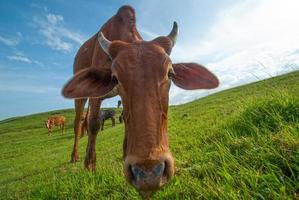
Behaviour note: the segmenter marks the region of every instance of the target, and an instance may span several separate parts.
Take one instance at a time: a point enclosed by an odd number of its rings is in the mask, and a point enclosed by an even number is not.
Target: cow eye
[[[170,68],[168,72],[168,76],[170,79],[175,77],[175,73],[173,69],[174,68]]]

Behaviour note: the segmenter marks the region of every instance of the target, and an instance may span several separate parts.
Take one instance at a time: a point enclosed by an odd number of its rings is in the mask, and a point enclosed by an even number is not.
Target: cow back
[[[54,117],[50,117],[48,118],[48,122],[51,126],[55,125],[53,126],[62,125],[65,123],[65,117],[63,116],[52,116]]]

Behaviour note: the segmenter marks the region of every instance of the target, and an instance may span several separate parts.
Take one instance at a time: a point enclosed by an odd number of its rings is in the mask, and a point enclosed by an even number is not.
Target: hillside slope
[[[171,106],[169,112],[169,135],[171,148],[175,158],[177,171],[176,175],[168,185],[154,195],[152,199],[276,199],[299,198],[299,71],[256,83],[228,90],[179,106]],[[124,128],[122,123],[113,128],[108,120],[105,130],[99,134],[97,142],[97,173],[90,173],[83,170],[83,161],[87,138],[80,139],[80,161],[74,165],[69,163],[73,140],[73,123],[74,113],[73,109],[69,109],[8,119],[0,122],[0,199],[140,199],[138,193],[126,183],[122,174],[122,144]],[[65,115],[68,121],[66,134],[61,135],[57,128],[52,136],[48,136],[43,124],[48,115]]]

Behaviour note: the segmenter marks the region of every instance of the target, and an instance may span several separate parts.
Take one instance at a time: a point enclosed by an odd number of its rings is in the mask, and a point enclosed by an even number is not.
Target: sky
[[[1,0],[0,9],[0,120],[10,117],[19,116],[46,111],[73,107],[73,101],[62,97],[61,90],[66,81],[72,77],[74,57],[80,45],[98,31],[101,26],[112,16],[116,13],[119,7],[123,5],[130,5],[135,8],[137,20],[137,29],[145,40],[151,40],[160,35],[167,35],[171,30],[173,21],[177,21],[180,30],[177,42],[172,52],[171,58],[173,63],[184,62],[197,62],[204,65],[219,77],[221,85],[216,89],[206,90],[185,91],[176,87],[173,83],[170,90],[170,104],[181,104],[226,89],[271,77],[299,69],[299,0],[188,0],[176,1],[168,0],[134,1],[110,0],[112,1],[80,0],[67,1],[61,0],[32,0],[22,1],[13,0],[7,1]],[[104,101],[103,106],[115,107],[120,96]]]

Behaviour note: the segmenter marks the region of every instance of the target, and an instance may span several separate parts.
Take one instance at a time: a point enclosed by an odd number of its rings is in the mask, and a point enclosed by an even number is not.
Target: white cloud
[[[39,9],[45,12],[49,11],[48,10],[48,7],[46,6],[39,5],[39,4],[32,3],[29,5],[33,8]]]
[[[142,35],[144,40],[151,40],[159,36],[159,35],[148,30],[144,28],[142,28],[139,30]]]
[[[25,56],[23,52],[18,51],[18,52],[15,53],[15,55],[7,56],[8,59],[14,61],[22,62],[30,64],[32,64],[32,63],[37,65],[41,67],[42,67],[46,66],[41,62],[37,60],[32,59],[26,56]]]
[[[24,37],[23,36],[21,32],[17,32],[17,35],[20,39]]]
[[[63,16],[59,15],[52,14],[48,14],[46,17],[49,23],[56,25],[56,24],[64,21],[64,20]]]
[[[32,60],[27,57],[20,55],[11,55],[13,56],[8,56],[6,57],[10,60],[12,60],[28,63],[32,63]]]
[[[46,18],[41,19],[36,17],[35,16],[34,21],[38,26],[40,33],[44,36],[46,44],[51,48],[55,50],[57,50],[65,52],[69,52],[74,49],[72,48],[76,45],[80,45],[84,42],[85,38],[80,34],[76,32],[72,31],[65,27],[64,23],[64,19],[62,15],[48,14],[47,13]]]
[[[18,39],[13,38],[9,38],[1,36],[0,37],[0,43],[1,43],[5,45],[13,47],[14,46],[18,45],[19,41]]]
[[[221,86],[217,89],[209,92],[213,92],[239,85],[259,80],[294,70],[299,69],[299,6],[299,1],[293,0],[248,0],[237,3],[231,7],[219,13],[218,20],[212,25],[203,38],[193,41],[189,43],[181,44],[180,48],[173,51],[175,60],[192,61],[199,61],[203,58],[211,62],[205,65],[220,78]],[[182,103],[192,99],[207,95],[207,91],[186,92],[174,87],[171,91],[171,103]]]
[[[40,66],[41,67],[45,67],[44,63],[41,62],[36,60],[33,60],[33,63]]]

